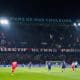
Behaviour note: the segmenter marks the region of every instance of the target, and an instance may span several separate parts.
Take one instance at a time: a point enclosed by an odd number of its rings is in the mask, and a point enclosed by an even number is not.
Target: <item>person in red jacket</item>
[[[75,67],[75,63],[73,62],[71,65],[72,70],[74,71]]]
[[[12,74],[13,74],[17,66],[17,62],[16,61],[12,62],[12,66],[11,64],[12,70]]]

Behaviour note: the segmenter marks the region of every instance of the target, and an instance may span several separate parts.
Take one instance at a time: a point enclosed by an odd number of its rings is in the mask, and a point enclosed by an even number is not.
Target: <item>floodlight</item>
[[[8,25],[9,23],[10,22],[6,19],[0,19],[0,24],[3,25]]]
[[[77,27],[77,23],[72,24],[76,27]]]
[[[78,23],[78,26],[80,26],[80,23]]]

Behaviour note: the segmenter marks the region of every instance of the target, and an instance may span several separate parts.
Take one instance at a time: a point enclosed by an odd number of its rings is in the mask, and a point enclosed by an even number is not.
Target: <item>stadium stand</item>
[[[37,24],[33,25],[33,24],[28,25],[16,24],[14,25],[13,25],[11,30],[10,31],[6,31],[6,32],[1,29],[0,38],[0,47],[13,48],[26,48],[30,49],[35,48],[48,48],[46,49],[51,48],[51,49],[53,48],[58,50],[57,52],[43,52],[37,51],[39,52],[31,51],[20,52],[16,51],[17,52],[2,51],[0,53],[0,64],[10,64],[13,60],[17,60],[18,62],[18,63],[22,64],[26,64],[30,62],[31,61],[35,64],[40,63],[44,64],[45,62],[50,60],[51,61],[64,60],[68,63],[73,63],[71,62],[76,61],[80,62],[80,53],[76,51],[70,52],[65,52],[66,49],[79,49],[80,47],[80,34],[79,36],[80,31],[77,32],[74,26],[68,25],[70,26],[64,25],[57,25]],[[63,51],[58,51],[60,50],[58,49],[63,49]]]

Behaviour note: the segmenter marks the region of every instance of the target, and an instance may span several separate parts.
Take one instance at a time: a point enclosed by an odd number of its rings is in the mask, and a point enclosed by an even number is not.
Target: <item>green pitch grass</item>
[[[47,68],[41,68],[35,67],[37,68],[28,69],[30,68],[17,68],[14,74],[15,75],[11,75],[11,68],[0,68],[0,80],[80,80],[80,69],[78,69],[75,71],[74,72],[70,69],[69,68],[65,70],[67,71],[63,72],[62,72],[60,68],[54,68],[50,71],[47,70]]]

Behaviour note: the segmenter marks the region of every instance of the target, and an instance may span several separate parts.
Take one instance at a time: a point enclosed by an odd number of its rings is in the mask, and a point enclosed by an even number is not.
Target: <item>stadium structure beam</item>
[[[25,24],[34,25],[32,24],[36,25],[40,25],[38,24],[43,25],[55,25],[68,26],[74,26],[73,23],[77,23],[80,22],[80,19],[70,19],[72,18],[67,19],[69,18],[65,19],[66,18],[62,19],[50,18],[38,18],[24,17],[8,17],[9,21],[13,24]]]

